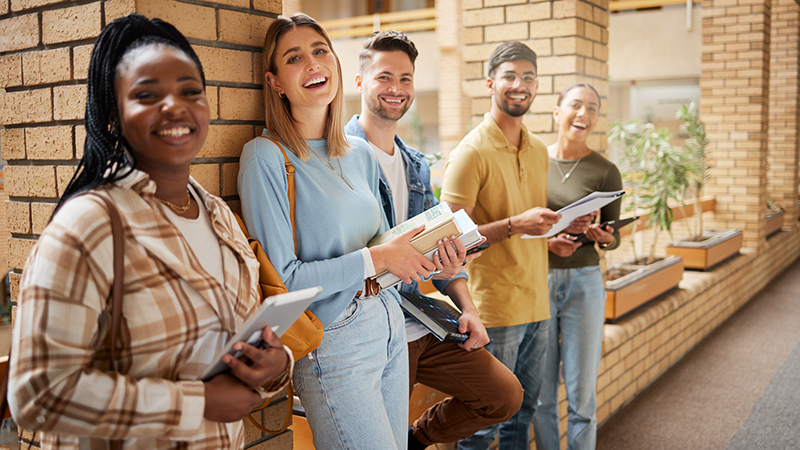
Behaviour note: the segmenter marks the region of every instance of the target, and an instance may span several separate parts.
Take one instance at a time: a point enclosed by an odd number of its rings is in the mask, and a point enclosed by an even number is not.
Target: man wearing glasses
[[[546,208],[547,194],[548,156],[545,144],[524,126],[523,117],[532,104],[538,87],[536,53],[520,42],[507,42],[495,49],[488,62],[487,90],[491,96],[491,108],[479,125],[469,133],[450,154],[445,172],[441,200],[448,202],[453,210],[464,209],[479,226],[479,230],[492,246],[467,267],[470,291],[486,329],[493,341],[485,347],[517,376],[524,390],[522,407],[509,421],[486,428],[460,443],[458,449],[488,449],[499,429],[499,449],[528,449],[530,425],[534,415],[542,382],[542,366],[548,333],[546,321],[549,317],[547,239],[521,239],[521,234],[544,235],[561,216]]]

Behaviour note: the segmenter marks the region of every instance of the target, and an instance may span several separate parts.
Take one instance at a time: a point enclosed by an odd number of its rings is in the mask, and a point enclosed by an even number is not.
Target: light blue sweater
[[[287,180],[282,153],[272,141],[259,137],[245,144],[240,160],[238,188],[242,204],[243,219],[250,234],[260,242],[273,265],[289,290],[295,290],[315,286],[323,286],[323,293],[309,308],[327,327],[346,307],[363,285],[365,263],[360,251],[372,237],[388,229],[387,221],[380,205],[379,182],[380,169],[367,143],[361,139],[348,137],[353,147],[347,155],[331,160],[335,172],[325,163],[313,155],[305,162],[300,161],[290,150],[286,152],[295,169],[295,206],[298,255],[295,254],[287,193]],[[309,141],[313,150],[327,161],[327,140],[322,139]],[[394,288],[381,293],[399,300]],[[346,183],[339,177],[339,161]]]

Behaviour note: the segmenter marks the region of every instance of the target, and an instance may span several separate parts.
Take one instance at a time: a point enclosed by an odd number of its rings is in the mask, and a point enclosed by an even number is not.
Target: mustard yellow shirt
[[[547,203],[547,177],[549,160],[545,144],[522,125],[520,149],[510,144],[488,112],[482,123],[468,134],[450,154],[445,170],[441,200],[473,207],[472,219],[478,224],[485,224],[519,214],[533,207],[545,207]],[[494,244],[466,267],[470,291],[485,327],[505,327],[549,319],[547,239],[521,239],[520,234]]]

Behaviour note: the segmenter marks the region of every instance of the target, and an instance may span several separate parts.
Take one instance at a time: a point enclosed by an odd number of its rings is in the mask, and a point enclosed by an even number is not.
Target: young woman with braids
[[[202,66],[186,39],[169,23],[134,14],[112,21],[99,36],[91,56],[85,123],[87,134],[83,158],[57,209],[29,257],[22,277],[11,364],[10,404],[15,420],[25,429],[41,431],[41,449],[106,448],[106,441],[121,440],[127,449],[241,449],[245,446],[241,419],[267,395],[281,389],[292,372],[291,354],[267,327],[262,335],[271,346],[266,351],[238,343],[251,364],[225,357],[232,371],[204,382],[197,379],[230,337],[261,302],[257,292],[258,264],[227,206],[190,177],[190,163],[204,143],[210,122]],[[124,268],[122,322],[118,340],[122,344],[116,361],[109,361],[109,295],[114,276],[112,238],[108,207],[99,197],[112,200],[121,214],[124,232]]]
[[[606,295],[596,245],[580,245],[572,236],[582,233],[606,251],[619,247],[619,233],[610,227],[603,228],[600,223],[619,219],[620,200],[601,208],[598,219],[594,214],[576,219],[563,233],[548,239],[549,259],[549,298],[550,304],[549,335],[538,408],[534,418],[536,448],[540,450],[560,450],[558,392],[562,373],[568,400],[567,448],[571,450],[591,450],[595,448],[596,432],[596,387],[602,342]],[[565,88],[560,94],[553,114],[558,132],[556,142],[548,147],[550,158],[548,178],[548,208],[557,210],[595,191],[614,191],[622,189],[621,175],[615,165],[588,147],[587,140],[597,124],[601,103],[599,94],[590,84],[578,83]]]
[[[387,270],[407,281],[429,275],[436,266],[410,247],[409,239],[422,230],[420,226],[381,245],[365,248],[368,241],[388,227],[380,202],[378,165],[366,141],[344,135],[341,67],[328,35],[314,19],[300,13],[290,17],[279,16],[269,25],[264,46],[266,125],[265,135],[246,143],[241,158],[238,184],[245,224],[252,235],[259,240],[289,290],[318,285],[324,288],[321,298],[310,307],[326,327],[321,346],[296,363],[293,385],[303,403],[317,449],[406,449],[408,410],[408,359],[403,317],[397,292],[392,288],[373,295],[362,291],[369,275]],[[294,247],[284,159],[278,142],[295,168],[295,221],[298,251]]]

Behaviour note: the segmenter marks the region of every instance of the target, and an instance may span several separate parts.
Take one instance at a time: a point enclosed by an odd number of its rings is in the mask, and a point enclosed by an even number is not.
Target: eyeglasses
[[[501,81],[508,86],[513,86],[516,84],[517,80],[521,78],[523,84],[527,86],[533,86],[536,82],[538,78],[534,75],[524,75],[520,78],[516,73],[510,72],[506,72],[500,76]]]

